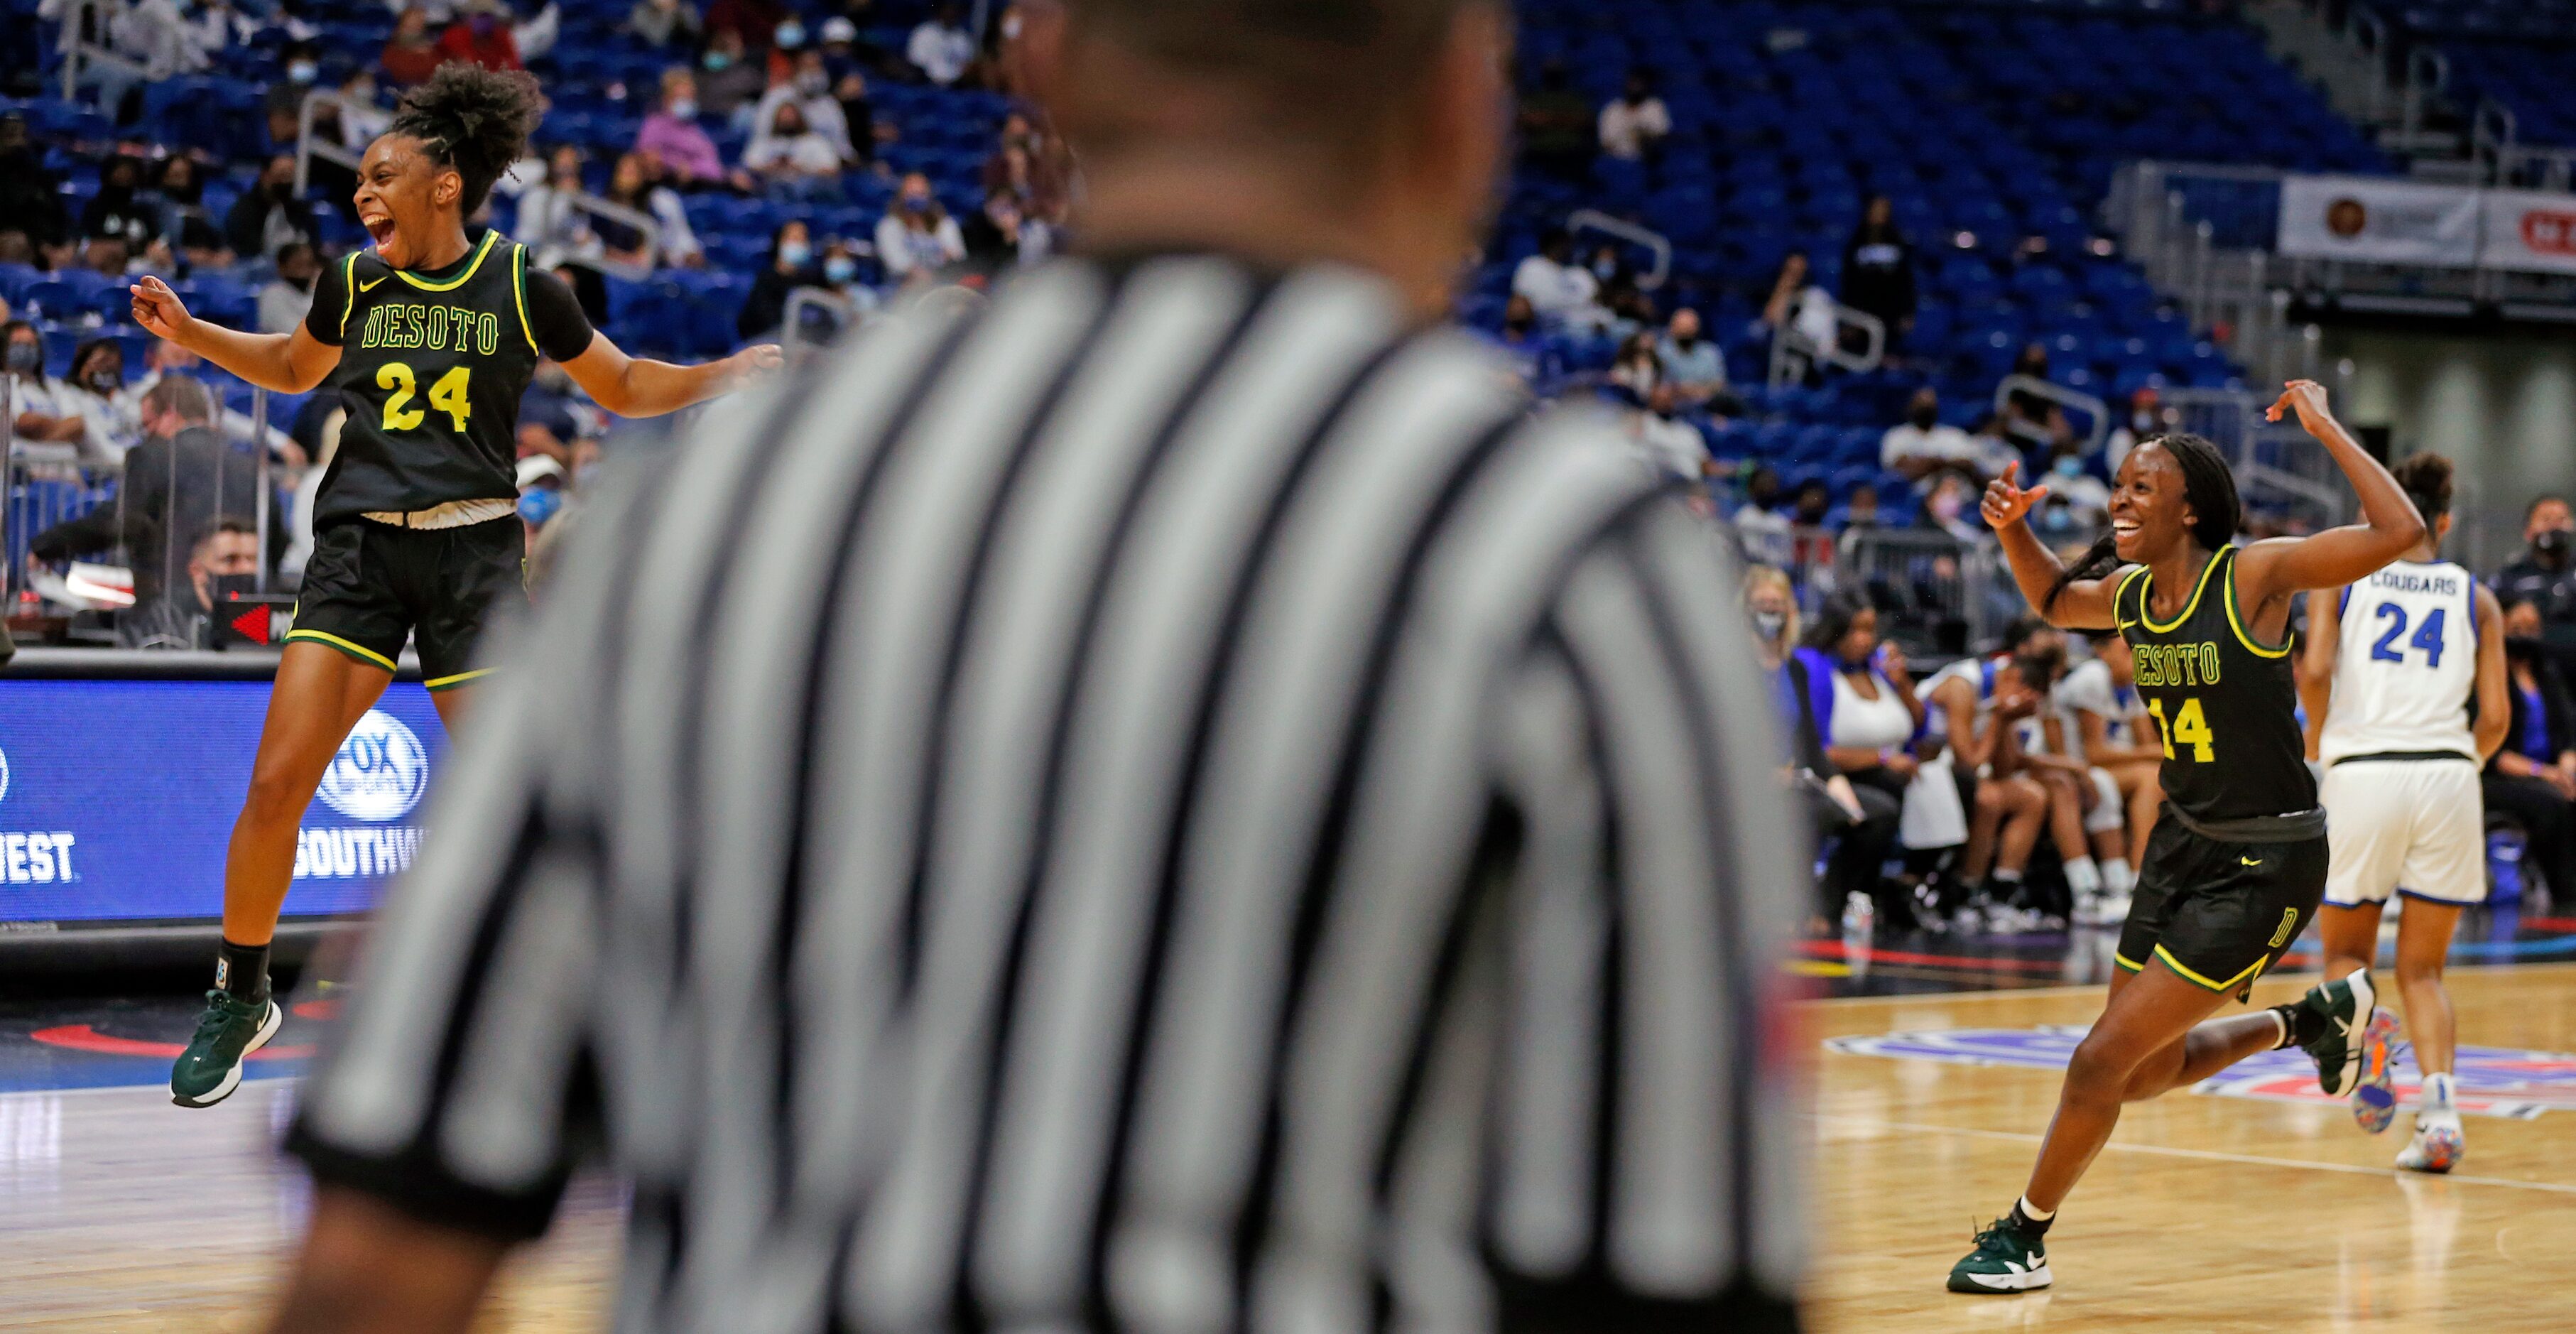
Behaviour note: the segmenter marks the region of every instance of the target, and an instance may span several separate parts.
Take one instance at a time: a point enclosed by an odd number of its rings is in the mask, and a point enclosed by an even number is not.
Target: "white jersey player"
[[[2453,1018],[2440,975],[2460,910],[2486,894],[2481,768],[2503,740],[2507,717],[2502,618],[2496,598],[2460,565],[2439,559],[2438,544],[2450,529],[2451,465],[2438,455],[2416,455],[2391,470],[2424,516],[2429,536],[2414,551],[2360,582],[2310,594],[2310,636],[2300,672],[2313,755],[2327,766],[2320,795],[2328,814],[2331,869],[2319,921],[2329,980],[2365,968],[2375,959],[2381,912],[2393,892],[2411,899],[2399,926],[2396,967],[2415,1058],[2423,1076],[2416,1132],[2397,1164],[2415,1170],[2446,1173],[2464,1154],[2458,1115],[2452,1104]],[[2386,1125],[2394,1106],[2356,1103],[2355,1114],[2372,1129]]]

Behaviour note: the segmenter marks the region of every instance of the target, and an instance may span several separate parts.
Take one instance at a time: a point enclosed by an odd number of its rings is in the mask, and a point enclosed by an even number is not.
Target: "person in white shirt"
[[[1675,387],[1668,383],[1655,386],[1646,397],[1646,406],[1633,414],[1629,429],[1647,463],[1660,473],[1691,483],[1697,509],[1707,506],[1706,492],[1698,485],[1714,465],[1701,433],[1677,416],[1678,396]]]
[[[1652,94],[1649,83],[1643,73],[1630,73],[1621,96],[1605,105],[1598,116],[1598,136],[1603,153],[1613,158],[1635,161],[1646,157],[1672,129],[1669,113],[1663,101]]]
[[[10,393],[6,437],[13,439],[13,450],[30,443],[77,447],[86,437],[87,425],[76,409],[64,405],[59,383],[46,374],[43,335],[28,321],[12,319],[0,328],[0,341],[5,341],[5,367]]]
[[[2086,631],[2092,647],[2092,656],[2071,670],[2053,697],[2069,730],[2071,748],[2082,755],[2094,774],[2107,777],[2124,813],[2128,839],[2125,861],[2132,870],[2143,863],[2145,844],[2155,825],[2163,798],[2160,777],[2162,750],[2161,731],[2134,687],[2134,659],[2118,630]]]
[[[967,256],[961,227],[938,201],[926,176],[915,172],[904,177],[897,193],[877,226],[875,237],[878,259],[888,278],[899,284],[918,276],[929,276]]]
[[[544,179],[519,193],[512,237],[530,248],[529,264],[548,270],[567,260],[584,260],[597,258],[603,248],[591,225],[591,215],[577,201],[585,191],[582,175],[585,154],[575,145],[563,144],[552,150]]]
[[[857,161],[858,155],[851,140],[846,115],[839,102],[831,94],[829,73],[821,51],[808,48],[794,55],[791,78],[768,89],[754,106],[753,123],[757,127],[773,126],[778,107],[794,103],[808,132],[831,146],[842,166]],[[764,131],[755,128],[755,142]]]
[[[1941,422],[1938,392],[1927,386],[1918,390],[1909,403],[1906,420],[1888,429],[1881,438],[1880,467],[1901,474],[1916,482],[1919,490],[1931,474],[1945,467],[1965,468],[1982,473],[1982,450],[1964,430]]]
[[[1527,299],[1543,323],[1595,328],[1607,320],[1607,312],[1598,304],[1599,281],[1587,268],[1576,262],[1572,236],[1561,228],[1553,228],[1542,234],[1539,251],[1523,260],[1514,270],[1512,292]]]
[[[843,163],[838,149],[827,139],[811,131],[798,104],[792,101],[779,105],[745,149],[742,165],[791,195],[801,192],[809,180],[837,176]]]
[[[960,8],[954,3],[942,3],[934,18],[917,26],[910,35],[906,49],[907,59],[935,84],[950,86],[959,82],[973,62],[976,54],[975,38],[964,27]]]

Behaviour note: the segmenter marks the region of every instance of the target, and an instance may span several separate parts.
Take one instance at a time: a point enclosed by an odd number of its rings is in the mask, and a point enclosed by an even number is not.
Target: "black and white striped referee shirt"
[[[1224,259],[1175,256],[1034,270],[982,312],[924,311],[877,329],[813,373],[730,405],[588,519],[537,624],[487,697],[434,806],[433,836],[380,923],[352,1010],[289,1141],[319,1176],[437,1221],[518,1237],[544,1228],[573,1159],[600,1141],[634,1193],[617,1328],[626,1331],[1238,1330],[1787,1328],[1802,1250],[1800,1143],[1775,965],[1802,903],[1802,835],[1775,783],[1772,699],[1739,629],[1727,559],[1604,422],[1529,411],[1495,360],[1457,332],[1407,332],[1386,288],[1341,269],[1266,276]]]

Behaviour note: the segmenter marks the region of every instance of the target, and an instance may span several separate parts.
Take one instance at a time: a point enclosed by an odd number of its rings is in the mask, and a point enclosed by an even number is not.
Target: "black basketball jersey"
[[[2162,784],[2167,798],[2185,814],[2208,822],[2309,811],[2318,805],[2316,782],[2305,762],[2290,646],[2268,647],[2256,641],[2237,609],[2232,576],[2237,548],[2231,544],[2213,555],[2178,619],[2156,622],[2149,607],[2154,577],[2141,565],[2119,574],[2113,601],[2114,614],[2133,655],[2136,689],[2163,733]]]
[[[352,253],[318,289],[307,327],[342,351],[331,381],[347,410],[336,453],[319,493],[315,518],[324,523],[373,512],[417,512],[468,499],[516,500],[516,424],[521,401],[539,359],[538,335],[528,319],[526,249],[488,229],[459,263],[429,274],[392,268],[371,251]]]

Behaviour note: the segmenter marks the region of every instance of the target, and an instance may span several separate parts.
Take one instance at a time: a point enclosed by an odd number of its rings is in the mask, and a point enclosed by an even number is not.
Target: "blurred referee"
[[[871,333],[816,374],[718,411],[679,454],[591,512],[537,625],[459,749],[417,867],[382,919],[351,1015],[289,1138],[320,1187],[280,1330],[462,1331],[505,1248],[544,1230],[573,1161],[600,1149],[634,1188],[619,1331],[1620,1331],[1789,1329],[1802,1252],[1800,1141],[1772,978],[1803,897],[1764,686],[1728,609],[1735,581],[1714,545],[1601,421],[1528,412],[1477,345],[1433,325],[1492,196],[1503,147],[1507,15],[1492,0],[1064,0],[1026,24],[1027,75],[1084,163],[1084,257],[1025,274],[983,310],[924,309]]]

